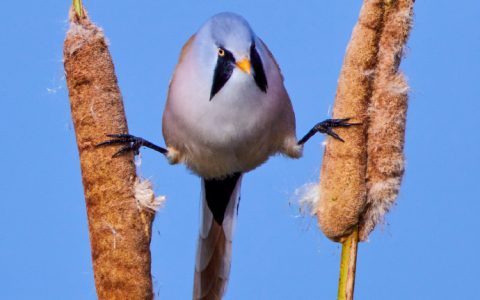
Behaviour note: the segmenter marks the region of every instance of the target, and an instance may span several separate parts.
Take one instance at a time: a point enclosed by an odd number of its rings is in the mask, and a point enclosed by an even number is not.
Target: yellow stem
[[[340,273],[337,300],[353,300],[355,278],[356,266],[356,262],[358,243],[358,226],[353,231],[342,244],[342,250],[340,266]]]
[[[73,0],[73,4],[75,12],[78,18],[83,18],[84,16],[84,12],[82,2],[81,0]]]

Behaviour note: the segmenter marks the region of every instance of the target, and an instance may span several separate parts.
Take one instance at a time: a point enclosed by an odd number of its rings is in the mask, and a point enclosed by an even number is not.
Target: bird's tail
[[[202,193],[201,224],[197,248],[197,252],[195,268],[193,300],[219,300],[223,297],[229,277],[231,261],[232,237],[234,228],[238,205],[242,173],[235,173],[227,177],[220,179],[202,179]]]

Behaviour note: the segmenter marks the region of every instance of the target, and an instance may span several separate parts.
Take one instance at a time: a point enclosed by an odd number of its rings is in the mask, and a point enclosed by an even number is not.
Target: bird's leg
[[[333,128],[342,127],[348,127],[356,125],[361,125],[361,123],[349,123],[350,118],[345,118],[343,119],[328,119],[316,124],[303,138],[298,141],[298,145],[302,145],[306,143],[310,138],[318,132],[326,134],[331,136],[339,141],[344,142],[344,140],[337,134],[333,130]]]
[[[96,147],[111,145],[124,145],[111,157],[117,157],[126,153],[130,151],[133,151],[135,155],[139,155],[139,149],[143,146],[154,150],[166,156],[168,152],[168,150],[162,147],[156,145],[142,138],[138,137],[128,134],[107,134],[107,137],[110,137],[111,139],[103,142],[96,145]]]

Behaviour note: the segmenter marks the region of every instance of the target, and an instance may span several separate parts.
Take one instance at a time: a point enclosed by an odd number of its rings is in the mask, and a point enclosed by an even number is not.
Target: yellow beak
[[[249,60],[245,58],[240,61],[236,62],[236,66],[239,68],[244,72],[248,74],[251,74],[251,64]]]

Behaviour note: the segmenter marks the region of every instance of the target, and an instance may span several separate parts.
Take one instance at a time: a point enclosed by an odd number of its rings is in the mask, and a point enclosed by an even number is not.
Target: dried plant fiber
[[[371,74],[375,67],[377,60],[378,45],[384,13],[383,0],[364,1],[360,14],[359,19],[353,31],[346,53],[338,84],[333,111],[333,118],[339,118],[352,117],[352,121],[362,123],[362,125],[337,131],[344,139],[345,143],[329,138],[326,143],[320,178],[319,200],[317,214],[320,226],[325,235],[335,241],[340,241],[351,232],[358,223],[366,203],[367,137],[366,133],[368,120],[367,111],[371,94],[372,78]]]
[[[153,194],[148,192],[149,185],[139,185],[132,154],[112,159],[116,147],[94,147],[105,139],[105,133],[128,133],[122,100],[110,54],[102,30],[90,22],[87,16],[79,19],[71,9],[70,14],[70,26],[64,45],[64,63],[71,107],[71,112],[78,146],[87,212],[95,282],[98,299],[152,299],[151,260],[150,252],[151,226],[154,216],[152,209],[144,209],[135,198],[135,193],[148,200],[155,201]]]
[[[317,214],[320,226],[326,236],[335,241],[342,241],[359,225],[359,240],[366,240],[369,234],[395,201],[399,190],[404,168],[403,148],[407,105],[408,87],[402,74],[398,73],[398,68],[411,25],[414,0],[365,0],[347,50],[339,80],[333,112],[333,118],[352,117],[354,121],[361,122],[362,126],[339,130],[340,135],[344,137],[345,144],[329,138],[327,142],[322,166]]]
[[[406,117],[408,102],[408,86],[403,75],[398,69],[402,57],[404,46],[407,40],[411,28],[414,0],[396,0],[385,6],[385,19],[381,38],[379,44],[378,61],[375,73],[372,96],[369,108],[368,147],[367,178],[367,205],[362,217],[360,229],[360,240],[366,240],[376,224],[382,221],[385,214],[394,203],[398,194],[404,170],[404,159],[403,150],[404,146]]]

